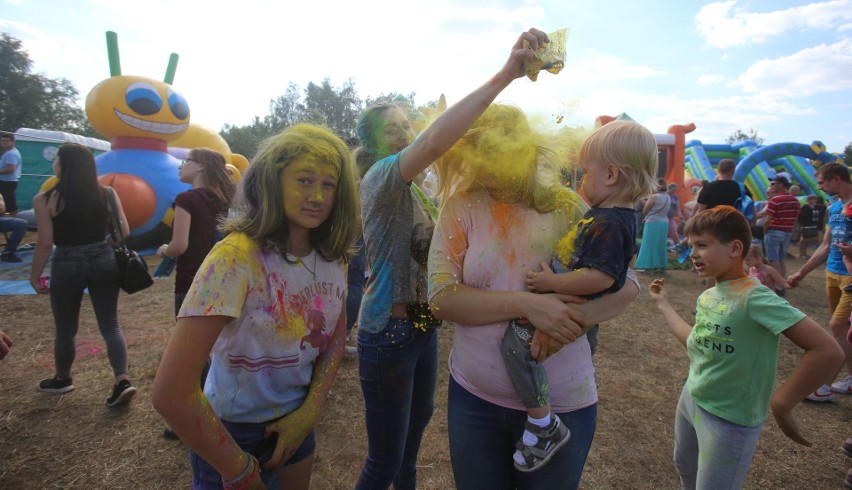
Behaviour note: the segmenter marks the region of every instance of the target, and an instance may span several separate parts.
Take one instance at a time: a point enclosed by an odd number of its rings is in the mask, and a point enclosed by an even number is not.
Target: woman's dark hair
[[[92,216],[105,215],[106,211],[103,188],[98,181],[94,156],[88,148],[82,145],[74,143],[66,143],[59,147],[57,154],[59,171],[59,181],[54,188],[46,193],[46,198],[50,198],[51,194],[56,193],[57,199],[57,214],[66,211],[73,213],[86,213]]]

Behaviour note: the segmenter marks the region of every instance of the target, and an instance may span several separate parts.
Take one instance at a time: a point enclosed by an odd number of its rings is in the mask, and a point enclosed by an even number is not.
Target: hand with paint
[[[526,64],[525,69],[525,73],[530,80],[536,81],[539,71],[543,70],[553,74],[557,74],[564,68],[565,54],[565,43],[569,30],[566,28],[548,34],[548,42],[540,46],[534,50],[535,56],[533,61]]]
[[[522,33],[518,40],[514,46],[505,67],[510,73],[514,73],[513,79],[528,75],[527,67],[538,63],[536,53],[541,52],[541,48],[550,43],[550,40],[545,32],[532,28],[526,32]],[[535,70],[536,74],[539,71]]]
[[[310,407],[303,405],[299,408],[273,423],[268,425],[266,429],[266,435],[269,436],[273,433],[277,433],[277,441],[274,452],[268,462],[262,464],[263,469],[272,469],[289,460],[299,448],[316,424],[318,413]]]

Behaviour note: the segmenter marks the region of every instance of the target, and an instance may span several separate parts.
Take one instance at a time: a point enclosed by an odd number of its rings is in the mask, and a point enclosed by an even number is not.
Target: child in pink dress
[[[748,275],[757,279],[764,285],[774,291],[776,291],[775,286],[777,285],[787,289],[788,285],[785,279],[781,276],[779,272],[769,265],[767,260],[764,255],[761,247],[755,244],[751,246],[748,253],[745,258],[745,263],[749,268]]]

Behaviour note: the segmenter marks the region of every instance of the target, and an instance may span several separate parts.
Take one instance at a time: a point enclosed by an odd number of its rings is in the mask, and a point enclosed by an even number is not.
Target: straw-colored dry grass
[[[52,373],[53,323],[47,296],[1,296],[2,328],[15,339],[13,351],[0,365],[0,488],[187,488],[191,479],[186,450],[179,442],[165,441],[161,435],[163,423],[150,404],[150,388],[172,325],[172,281],[166,280],[139,294],[120,296],[120,319],[128,342],[131,374],[140,391],[130,406],[119,411],[106,408],[103,403],[110,390],[111,375],[90,305],[84,303],[78,339],[78,354],[73,373],[76,390],[62,397],[37,393],[35,383]],[[673,412],[688,367],[685,352],[667,330],[645,290],[622,317],[603,326],[600,347],[595,359],[599,373],[600,405],[597,433],[583,479],[582,488],[677,488],[679,484],[671,461]],[[806,449],[786,439],[771,419],[767,421],[746,486],[750,488],[796,489],[800,488],[840,488],[849,462],[837,448],[852,432],[852,396],[841,396],[835,404],[802,404],[796,411],[814,447]],[[319,429],[313,489],[352,488],[367,450],[356,361],[345,358]],[[441,369],[436,412],[422,445],[419,472],[421,489],[453,488],[448,451],[446,417],[446,360],[453,331],[449,326],[441,332]],[[806,279],[802,287],[787,294],[790,301],[825,326],[828,318],[819,270]],[[687,271],[672,271],[669,276],[674,304],[681,314],[691,318],[692,305],[701,288],[698,277]],[[784,338],[780,355],[779,380],[786,379],[799,356],[799,350]],[[650,278],[640,277],[645,287]]]

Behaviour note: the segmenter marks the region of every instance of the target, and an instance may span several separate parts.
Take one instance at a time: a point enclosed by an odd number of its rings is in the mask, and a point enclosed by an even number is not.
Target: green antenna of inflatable
[[[168,65],[164,79],[164,82],[170,85],[173,84],[174,78],[179,57],[177,53],[171,53]]]
[[[121,74],[120,60],[116,33],[112,31],[107,31],[106,33],[108,56],[111,76],[120,76]]]

